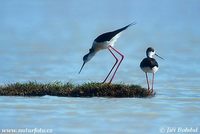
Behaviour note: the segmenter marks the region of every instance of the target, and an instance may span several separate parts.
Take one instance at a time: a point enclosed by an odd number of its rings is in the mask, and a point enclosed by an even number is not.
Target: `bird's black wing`
[[[156,60],[152,58],[151,57],[151,61],[149,62],[151,62],[151,66],[152,68],[156,66],[157,68],[158,66],[158,64]]]
[[[156,66],[158,67],[158,64],[156,60],[152,58],[145,58],[145,60],[144,58],[140,64],[141,69],[143,67],[148,67],[152,68]]]
[[[104,33],[97,37],[94,41],[99,42],[109,41],[115,36],[119,33],[123,31],[129,27],[130,26],[136,23],[132,23],[124,27],[111,32]]]

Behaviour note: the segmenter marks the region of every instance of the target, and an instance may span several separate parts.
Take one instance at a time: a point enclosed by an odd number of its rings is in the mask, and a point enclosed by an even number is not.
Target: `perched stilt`
[[[110,84],[114,78],[117,71],[121,63],[124,58],[124,55],[119,52],[119,51],[114,48],[114,45],[117,40],[120,36],[121,33],[125,30],[132,25],[135,25],[135,23],[132,23],[124,27],[111,32],[104,33],[97,37],[94,41],[92,46],[89,50],[89,53],[84,56],[83,59],[83,64],[79,72],[80,73],[85,64],[86,63],[90,60],[92,59],[92,58],[99,50],[108,49],[110,52],[114,57],[116,61],[115,63],[108,74],[105,79],[102,83],[105,83],[108,78],[112,72],[116,65],[117,65],[117,66],[109,82]],[[121,57],[120,62],[116,55],[112,52],[114,51],[120,55]],[[118,65],[116,64],[118,63]],[[119,64],[118,62],[119,61]]]

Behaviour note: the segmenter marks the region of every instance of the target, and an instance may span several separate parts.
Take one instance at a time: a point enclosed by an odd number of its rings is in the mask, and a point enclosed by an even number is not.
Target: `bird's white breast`
[[[95,51],[98,51],[102,49],[107,49],[109,45],[109,41],[102,42],[98,42],[94,41],[92,47]]]
[[[98,42],[94,41],[92,46],[95,51],[98,51],[102,49],[106,49],[110,46],[114,47],[114,45],[117,40],[120,36],[120,33],[119,33],[113,37],[110,41]]]
[[[141,68],[144,72],[149,73],[153,73],[157,72],[159,68],[156,66],[152,68],[148,67]]]
[[[110,41],[109,43],[111,47],[112,45],[112,48],[119,37],[120,37],[121,33],[119,33],[113,37]]]

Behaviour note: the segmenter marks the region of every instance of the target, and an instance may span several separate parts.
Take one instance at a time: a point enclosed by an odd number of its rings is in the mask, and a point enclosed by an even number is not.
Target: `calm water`
[[[139,68],[140,61],[144,58],[146,48],[150,46],[154,47],[159,55],[166,59],[165,60],[157,59],[160,66],[160,70],[156,73],[155,88],[157,93],[155,97],[146,99],[130,98],[119,99],[117,98],[71,98],[46,96],[42,97],[0,97],[0,133],[2,128],[45,128],[52,129],[54,133],[130,133],[160,133],[174,127],[178,133],[178,128],[198,128],[198,133],[200,133],[200,66],[199,62],[200,56],[200,31],[199,27],[200,21],[200,2],[196,0],[186,1],[179,0],[175,1],[156,1],[152,3],[145,1],[135,1],[117,2],[112,0],[99,2],[90,0],[82,2],[70,1],[64,1],[54,2],[53,0],[45,1],[34,0],[28,2],[24,0],[10,0],[6,1],[0,1],[0,60],[1,64],[0,69],[0,85],[16,82],[25,82],[29,81],[50,82],[54,81],[71,82],[77,84],[86,82],[97,81],[101,82],[105,77],[109,70],[115,62],[109,51],[101,51],[83,68],[82,73],[78,75],[78,72],[82,64],[82,56],[87,53],[92,44],[93,39],[101,33],[119,28],[133,21],[137,21],[137,25],[131,27],[121,35],[115,47],[125,55],[125,59],[120,67],[114,80],[114,84],[119,82],[137,84],[146,87],[145,75]]]

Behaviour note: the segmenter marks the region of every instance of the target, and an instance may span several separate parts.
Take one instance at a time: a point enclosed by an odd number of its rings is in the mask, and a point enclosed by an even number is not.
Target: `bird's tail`
[[[131,26],[136,24],[136,22],[133,22],[131,23],[126,26],[122,28],[121,29],[122,32],[124,30]]]
[[[116,30],[111,32],[113,35],[114,36],[118,34],[119,33],[120,33],[125,30],[129,27],[136,24],[136,22],[133,22],[129,24],[128,25]]]

